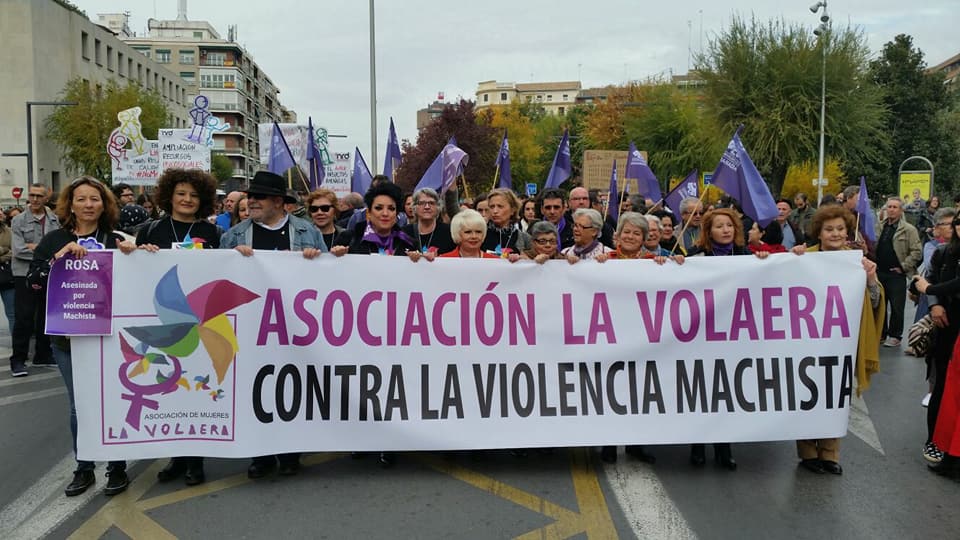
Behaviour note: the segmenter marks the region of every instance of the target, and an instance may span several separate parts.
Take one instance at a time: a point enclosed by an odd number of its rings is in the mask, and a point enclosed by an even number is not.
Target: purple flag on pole
[[[351,191],[356,193],[365,194],[372,182],[372,176],[359,150],[359,148],[355,147],[355,155],[352,179],[351,182]]]
[[[498,188],[512,189],[512,180],[510,164],[510,156],[509,145],[507,135],[507,130],[505,130],[495,166],[499,169],[499,181]]]
[[[738,201],[745,215],[750,217],[762,227],[766,226],[778,217],[778,209],[767,185],[756,168],[740,140],[739,134],[743,127],[742,124],[735,133],[722,157],[712,177],[713,184]]]
[[[870,205],[870,200],[868,195],[864,176],[860,176],[860,189],[856,206],[856,210],[859,217],[859,228],[862,235],[871,242],[876,242],[876,230],[875,217]]]
[[[391,116],[387,142],[385,159],[383,169],[383,174],[390,178],[391,182],[395,181],[394,173],[399,167],[401,162],[402,156],[392,117]]]
[[[308,142],[306,158],[310,165],[309,179],[311,191],[319,189],[325,178],[325,165],[322,158],[322,155],[316,145],[314,128],[312,124],[312,117],[308,117]]]
[[[638,183],[639,194],[656,202],[662,200],[662,194],[659,182],[640,152],[636,148],[633,142],[631,141],[628,153],[627,163],[625,169],[625,178],[636,178]]]
[[[545,185],[545,189],[554,188],[558,187],[571,176],[572,172],[571,161],[571,154],[569,142],[568,130],[565,129],[563,136],[558,147],[547,179]]]
[[[608,203],[607,215],[613,218],[614,222],[617,222],[619,218],[619,194],[617,178],[617,163],[614,159],[609,186]]]
[[[277,123],[274,121],[274,129],[271,138],[271,144],[268,165],[268,170],[275,174],[281,175],[289,169],[296,165],[293,156]]]
[[[441,193],[449,188],[456,176],[462,175],[463,169],[467,163],[466,159],[462,160],[459,164],[453,179],[445,179],[443,175],[443,158],[447,149],[451,146],[462,152],[457,146],[455,137],[451,137],[448,142],[428,168],[415,188],[414,191],[427,187],[434,189]],[[445,180],[451,180],[450,184],[444,185]]]
[[[665,205],[672,211],[675,216],[680,216],[680,203],[684,198],[693,197],[699,197],[699,171],[695,169],[688,174],[686,178],[679,183],[665,196],[664,201]]]

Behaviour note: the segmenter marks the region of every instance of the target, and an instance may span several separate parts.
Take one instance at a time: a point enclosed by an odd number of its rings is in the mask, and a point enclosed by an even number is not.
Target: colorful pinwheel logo
[[[124,327],[124,331],[137,341],[133,345],[120,333],[120,345],[123,361],[119,371],[120,382],[131,393],[120,396],[130,402],[125,422],[138,430],[143,407],[158,410],[159,402],[146,396],[169,394],[183,388],[190,392],[191,386],[185,376],[182,359],[189,357],[202,345],[211,362],[217,385],[222,383],[239,349],[237,339],[226,313],[260,297],[256,294],[227,280],[216,280],[199,287],[188,294],[184,293],[174,265],[159,281],[155,290],[154,306],[161,325]],[[210,385],[211,375],[207,374],[193,376],[196,390],[208,392],[214,401],[224,398],[222,389],[212,389]],[[130,379],[147,375],[156,367],[154,384],[137,384]],[[206,366],[195,366],[197,372],[205,372]]]

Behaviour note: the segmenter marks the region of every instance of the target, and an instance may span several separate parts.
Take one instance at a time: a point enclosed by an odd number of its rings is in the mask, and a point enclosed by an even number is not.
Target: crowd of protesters
[[[960,362],[952,362],[960,329],[960,219],[954,209],[941,209],[934,196],[919,209],[916,199],[908,209],[898,197],[887,199],[873,242],[861,235],[856,209],[859,187],[855,185],[813,209],[805,194],[777,201],[778,217],[764,228],[751,220],[729,198],[709,206],[696,197],[682,200],[676,215],[659,202],[636,196],[620,196],[616,220],[603,203],[600,191],[576,187],[570,192],[549,188],[537,196],[522,199],[509,189],[497,189],[466,200],[457,200],[428,188],[405,194],[384,176],[376,176],[367,192],[340,195],[326,188],[301,195],[288,191],[283,177],[261,170],[246,189],[217,197],[215,180],[207,173],[174,169],[164,173],[150,195],[136,195],[132,187],[121,183],[111,187],[84,175],[62,190],[53,209],[46,205],[51,193],[42,185],[30,186],[27,210],[0,223],[0,262],[8,262],[13,273],[9,286],[0,290],[13,338],[12,375],[24,377],[31,338],[35,339],[33,365],[58,365],[68,390],[71,430],[76,451],[76,416],[69,340],[43,335],[43,295],[50,262],[65,255],[82,256],[90,249],[142,250],[150,252],[181,247],[233,249],[250,258],[258,250],[299,250],[308,260],[322,254],[400,256],[433,265],[445,258],[501,259],[500,264],[562,260],[570,264],[591,260],[602,263],[612,259],[650,259],[661,265],[682,265],[688,257],[750,256],[762,259],[784,251],[806,256],[822,251],[861,250],[866,283],[857,363],[878,363],[880,345],[899,348],[904,332],[904,308],[910,283],[919,303],[918,318],[927,314],[940,329],[928,355],[928,437],[922,452],[936,473],[960,475]],[[842,474],[839,438],[797,441],[800,467],[814,473]],[[182,478],[188,486],[206,481],[202,456],[173,457],[157,477],[164,482]],[[276,471],[283,476],[298,473],[300,453],[255,457],[247,470],[251,479]],[[68,496],[81,494],[95,483],[93,462],[78,461],[74,477],[65,490]],[[108,464],[106,494],[122,493],[129,484],[124,461]],[[731,471],[737,468],[730,442],[713,443],[715,462]],[[625,454],[652,463],[655,457],[644,446],[627,446]],[[706,461],[705,444],[691,446],[690,464],[702,467]],[[617,461],[617,447],[602,447],[601,460]],[[386,452],[378,454],[382,466],[394,465],[397,456]]]

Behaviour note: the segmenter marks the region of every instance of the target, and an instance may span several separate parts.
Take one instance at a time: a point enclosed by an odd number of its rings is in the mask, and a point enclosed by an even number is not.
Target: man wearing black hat
[[[291,215],[284,210],[284,204],[291,201],[286,193],[284,179],[278,175],[265,171],[258,171],[247,188],[249,218],[238,223],[222,236],[219,248],[234,249],[246,256],[254,256],[254,250],[302,251],[304,258],[311,259],[328,250],[318,229],[309,222]],[[254,457],[248,469],[248,477],[253,479],[262,477],[276,468],[279,460],[279,474],[284,475],[295,475],[300,468],[299,453],[284,454]]]

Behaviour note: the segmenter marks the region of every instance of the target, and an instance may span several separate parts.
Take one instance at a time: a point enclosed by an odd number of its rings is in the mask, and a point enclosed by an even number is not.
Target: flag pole
[[[491,190],[497,189],[498,179],[499,181],[500,168],[500,164],[498,163],[495,170],[495,173]]]
[[[464,187],[464,193],[467,198],[471,198],[469,191],[467,182],[464,175],[462,173],[459,177]]]
[[[611,196],[613,195],[612,193],[608,191],[608,195],[604,209],[603,220],[605,224],[607,218],[610,205]]]
[[[673,255],[678,246],[680,246],[683,240],[683,236],[685,232],[688,228],[691,222],[694,215],[692,212],[685,222],[680,232],[676,242],[671,250],[670,255]],[[700,205],[702,206],[704,197],[705,197],[707,190],[705,185],[703,191],[698,198]],[[685,252],[685,248],[683,248]]]

